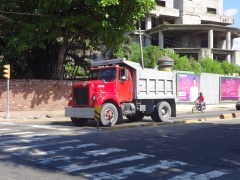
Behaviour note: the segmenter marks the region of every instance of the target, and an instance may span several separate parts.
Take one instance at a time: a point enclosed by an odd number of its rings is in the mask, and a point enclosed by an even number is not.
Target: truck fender
[[[121,105],[118,99],[114,96],[105,96],[101,97],[97,102],[96,105],[98,106],[102,106],[103,103],[107,101],[114,101],[120,108]]]

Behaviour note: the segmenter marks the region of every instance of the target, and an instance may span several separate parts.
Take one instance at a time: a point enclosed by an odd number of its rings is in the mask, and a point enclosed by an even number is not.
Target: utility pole
[[[139,30],[139,34],[140,48],[141,62],[142,69],[144,69],[144,63],[143,56],[142,43],[141,30],[141,23],[139,18],[138,20]]]
[[[7,111],[6,118],[9,118],[10,117],[9,112],[9,86],[10,72],[10,66],[8,63],[7,65],[3,65],[3,76],[2,74],[3,78],[7,79]]]

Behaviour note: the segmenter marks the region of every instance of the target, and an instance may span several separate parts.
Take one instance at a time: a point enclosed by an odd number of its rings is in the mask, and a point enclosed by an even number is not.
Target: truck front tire
[[[85,125],[87,123],[88,119],[84,118],[77,118],[71,117],[72,122],[76,125],[81,127]]]
[[[157,104],[154,109],[153,120],[157,122],[165,122],[169,120],[171,116],[171,107],[168,102],[164,101],[162,101],[158,103]]]
[[[103,104],[103,105],[101,109],[101,122],[103,126],[110,127],[115,125],[118,119],[118,111],[115,105],[114,105],[110,103],[107,103]]]

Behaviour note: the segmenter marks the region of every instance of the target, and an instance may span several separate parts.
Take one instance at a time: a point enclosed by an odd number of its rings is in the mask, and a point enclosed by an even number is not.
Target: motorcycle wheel
[[[206,111],[206,105],[203,105],[202,108],[202,112],[201,110],[202,113]]]
[[[196,111],[196,106],[193,106],[192,109],[192,113],[195,113]]]

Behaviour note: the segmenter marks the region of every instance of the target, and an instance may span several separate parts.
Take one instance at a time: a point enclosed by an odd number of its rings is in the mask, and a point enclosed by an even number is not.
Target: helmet
[[[203,93],[201,92],[198,94],[203,95]]]

